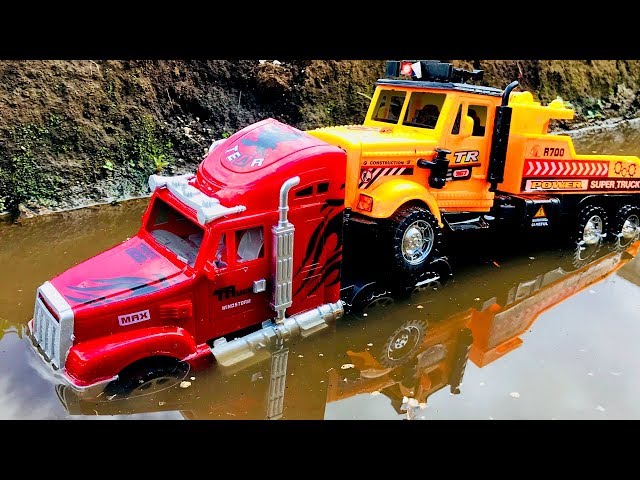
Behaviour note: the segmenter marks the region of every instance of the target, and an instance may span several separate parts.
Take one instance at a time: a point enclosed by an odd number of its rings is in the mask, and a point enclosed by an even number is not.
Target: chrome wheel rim
[[[586,245],[596,245],[600,243],[602,238],[603,230],[603,225],[604,223],[602,219],[599,215],[592,215],[586,223],[583,232],[583,240]]]
[[[636,214],[632,214],[626,219],[622,227],[621,232],[621,236],[624,240],[629,241],[634,240],[638,235],[640,224],[640,218]]]
[[[417,220],[407,227],[403,235],[402,240],[402,255],[407,262],[412,265],[417,265],[423,262],[427,257],[431,251],[434,241],[434,233],[430,224],[423,220]]]
[[[413,325],[409,325],[398,332],[390,342],[387,351],[387,356],[389,360],[394,361],[400,360],[409,352],[413,350],[420,340],[420,332],[419,328]]]

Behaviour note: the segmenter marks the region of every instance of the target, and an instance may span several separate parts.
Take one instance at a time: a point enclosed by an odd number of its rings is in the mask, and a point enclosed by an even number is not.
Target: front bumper
[[[27,335],[30,341],[31,350],[39,357],[39,365],[48,366],[46,370],[47,374],[53,377],[54,382],[65,385],[73,389],[79,397],[91,397],[103,390],[106,385],[112,381],[118,379],[117,375],[113,377],[90,384],[79,384],[76,379],[69,375],[64,367],[57,368],[43,351],[34,336],[33,331],[33,319],[28,322]]]

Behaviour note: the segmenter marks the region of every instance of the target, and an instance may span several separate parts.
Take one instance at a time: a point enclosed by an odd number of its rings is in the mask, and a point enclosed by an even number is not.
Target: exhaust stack
[[[279,219],[278,224],[272,227],[273,240],[272,245],[272,278],[273,292],[270,306],[276,313],[276,323],[281,324],[285,321],[285,310],[292,305],[293,256],[294,236],[294,225],[287,220],[288,204],[288,194],[291,188],[299,184],[301,178],[297,176],[286,180],[280,188]]]
[[[329,324],[344,316],[344,304],[340,300],[335,303],[324,304],[314,309],[306,311],[288,318],[284,318],[282,322],[276,323],[268,321],[263,323],[263,328],[240,338],[228,342],[223,338],[215,340],[212,352],[218,364],[228,367],[247,360],[258,361],[268,357],[273,349],[281,348],[285,340],[303,339],[327,328]]]

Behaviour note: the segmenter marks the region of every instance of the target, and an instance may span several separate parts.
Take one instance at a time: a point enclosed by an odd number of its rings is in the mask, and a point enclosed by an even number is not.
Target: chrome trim
[[[39,346],[48,358],[55,368],[61,368],[66,360],[66,356],[73,343],[74,319],[74,314],[70,305],[51,283],[47,281],[37,289],[32,326],[32,333]],[[40,298],[40,294],[59,317],[57,321],[44,303]]]
[[[152,192],[159,188],[165,187],[183,203],[196,211],[198,222],[203,226],[220,217],[242,212],[246,210],[246,206],[240,205],[232,207],[224,207],[217,198],[210,197],[188,182],[195,176],[191,174],[179,175],[181,176],[170,177],[155,175],[149,177],[149,186]]]
[[[280,188],[279,217],[278,224],[272,227],[272,236],[273,240],[272,251],[272,283],[273,287],[271,307],[276,313],[276,323],[284,322],[286,309],[292,305],[293,256],[294,235],[295,227],[288,221],[287,214],[289,209],[288,202],[288,194],[291,188],[299,184],[300,178],[296,176],[285,181]]]

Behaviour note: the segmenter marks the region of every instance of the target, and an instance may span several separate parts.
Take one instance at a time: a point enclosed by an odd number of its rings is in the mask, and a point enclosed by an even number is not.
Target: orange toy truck
[[[549,133],[550,120],[572,119],[575,113],[559,98],[544,106],[535,101],[531,93],[514,91],[519,82],[513,82],[504,90],[467,83],[482,78],[482,70],[466,71],[438,61],[389,61],[385,77],[378,82],[363,124],[320,128],[307,132],[341,148],[347,152],[346,207],[352,209],[351,221],[372,227],[368,237],[378,235],[379,252],[388,261],[390,269],[405,275],[420,272],[443,245],[443,235],[462,230],[490,230],[495,227],[507,232],[563,230],[578,244],[577,260],[581,262],[592,256],[605,238],[617,242],[622,249],[637,238],[640,225],[640,159],[636,156],[576,155],[571,136]]]

